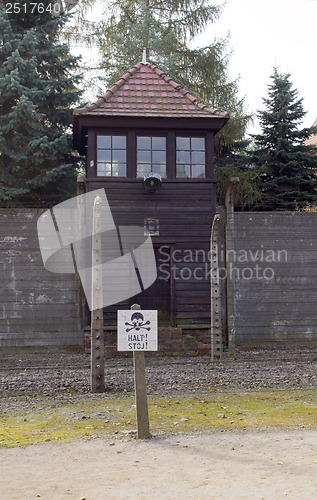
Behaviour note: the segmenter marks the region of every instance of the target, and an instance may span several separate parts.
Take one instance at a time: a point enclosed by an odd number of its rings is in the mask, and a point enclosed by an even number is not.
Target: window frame
[[[128,138],[126,133],[120,132],[114,133],[103,131],[103,133],[96,131],[95,138],[95,173],[97,178],[105,178],[107,179],[112,178],[119,179],[123,179],[127,177],[127,169],[128,147]],[[111,162],[111,175],[98,175],[98,151],[110,151],[111,157],[110,164]],[[118,166],[119,164],[125,165],[125,175],[113,175],[113,155],[114,151],[125,151],[125,162],[118,162]],[[103,148],[98,148],[98,137],[111,137],[111,146],[110,150]],[[125,137],[125,148],[113,148],[113,137]],[[119,166],[118,168],[118,174],[119,172]]]
[[[178,128],[161,130],[151,128],[147,129],[136,128],[128,130],[125,128],[105,128],[98,127],[88,129],[87,134],[88,139],[86,161],[87,179],[91,179],[113,181],[118,180],[122,181],[126,179],[133,180],[139,182],[143,177],[137,177],[137,136],[156,137],[166,137],[166,177],[163,179],[176,182],[201,182],[209,180],[214,181],[213,164],[214,131],[179,129]],[[126,176],[97,176],[97,135],[126,136]],[[205,139],[205,178],[185,177],[176,177],[176,137],[199,137]]]
[[[154,167],[154,170],[149,171],[151,172],[160,174],[163,179],[167,179],[167,174],[168,170],[167,166],[168,160],[168,145],[167,134],[159,133],[154,134],[150,131],[151,132],[136,133],[136,166],[135,179],[143,179],[144,175],[138,176],[138,151],[149,151],[151,155],[151,163],[150,165],[153,169],[153,151],[165,151],[165,176],[161,175]],[[138,149],[138,139],[143,137],[149,137],[151,140],[151,149],[147,150],[145,149]],[[152,145],[153,141],[153,138],[157,138],[159,137],[165,139],[165,150],[157,150],[153,149]]]
[[[207,141],[206,134],[189,134],[184,133],[180,134],[176,133],[175,136],[175,178],[178,180],[188,180],[188,179],[192,180],[197,179],[208,179],[207,168]],[[190,140],[190,146],[188,150],[189,154],[189,160],[188,165],[190,169],[190,175],[187,177],[178,177],[177,172],[177,151],[188,151],[184,149],[177,149],[177,138],[185,138]],[[204,141],[204,150],[192,150],[192,139],[196,138],[203,139]],[[197,151],[204,152],[204,163],[192,163],[192,154]],[[192,176],[192,169],[195,165],[204,166],[204,177],[196,177]]]

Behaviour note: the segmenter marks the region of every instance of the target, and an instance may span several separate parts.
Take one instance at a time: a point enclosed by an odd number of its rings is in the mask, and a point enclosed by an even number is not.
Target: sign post
[[[157,350],[157,311],[151,310],[141,310],[140,305],[134,304],[130,310],[118,310],[118,351],[133,351],[134,378],[137,421],[137,431],[139,439],[148,439],[150,435],[146,381],[145,372],[145,364],[144,351],[153,351]]]
[[[134,351],[133,354],[134,376],[135,390],[136,410],[137,416],[137,431],[139,439],[147,439],[150,437],[149,418],[148,410],[147,391],[145,373],[145,362],[144,351]]]

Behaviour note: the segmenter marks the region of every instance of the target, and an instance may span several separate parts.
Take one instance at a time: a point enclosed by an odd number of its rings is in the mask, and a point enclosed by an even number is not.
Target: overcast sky
[[[208,31],[204,36],[208,42],[213,39],[215,35],[223,37],[230,32],[230,45],[233,52],[230,59],[229,71],[232,78],[240,77],[240,93],[246,97],[246,103],[250,112],[263,108],[262,97],[267,97],[267,86],[270,81],[270,76],[275,65],[283,72],[290,72],[292,82],[299,92],[299,97],[304,97],[304,107],[307,113],[302,126],[311,126],[317,117],[317,87],[316,79],[317,69],[316,65],[317,39],[316,33],[317,25],[317,0],[227,0],[222,16]],[[256,123],[252,132],[259,129]]]
[[[197,41],[198,45],[211,44],[216,36],[223,38],[230,34],[229,46],[232,53],[230,58],[229,71],[230,77],[234,79],[240,76],[240,95],[244,96],[248,112],[253,113],[263,108],[262,98],[267,96],[267,89],[274,66],[278,67],[281,71],[290,73],[292,81],[299,94],[304,100],[304,108],[307,113],[302,126],[311,126],[317,117],[316,61],[317,45],[317,0],[226,0],[226,5],[219,20],[209,28]],[[249,132],[259,132],[259,127],[257,121],[249,127]],[[94,6],[92,18],[96,17],[97,6]],[[214,4],[222,4],[223,0],[214,0]]]

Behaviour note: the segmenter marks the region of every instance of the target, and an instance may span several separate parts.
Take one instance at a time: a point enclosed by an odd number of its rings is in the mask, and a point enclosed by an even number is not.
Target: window
[[[166,137],[154,137],[138,136],[137,139],[137,177],[142,177],[146,174],[153,172],[157,173],[161,175],[161,177],[166,177]]]
[[[97,135],[97,176],[110,176],[121,177],[126,176],[126,136]]]
[[[179,178],[205,178],[205,139],[201,137],[176,137],[176,176]]]

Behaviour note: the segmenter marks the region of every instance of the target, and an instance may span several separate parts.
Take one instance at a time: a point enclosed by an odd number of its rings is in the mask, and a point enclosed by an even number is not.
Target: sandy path
[[[0,450],[0,500],[31,500],[39,498],[43,500],[81,499],[92,500],[149,498],[168,499],[194,498],[223,499],[295,499],[317,498],[317,430],[267,431],[219,432],[207,435],[155,438],[147,442],[140,442],[131,438],[99,439],[88,441],[79,441],[69,444],[51,444]]]

